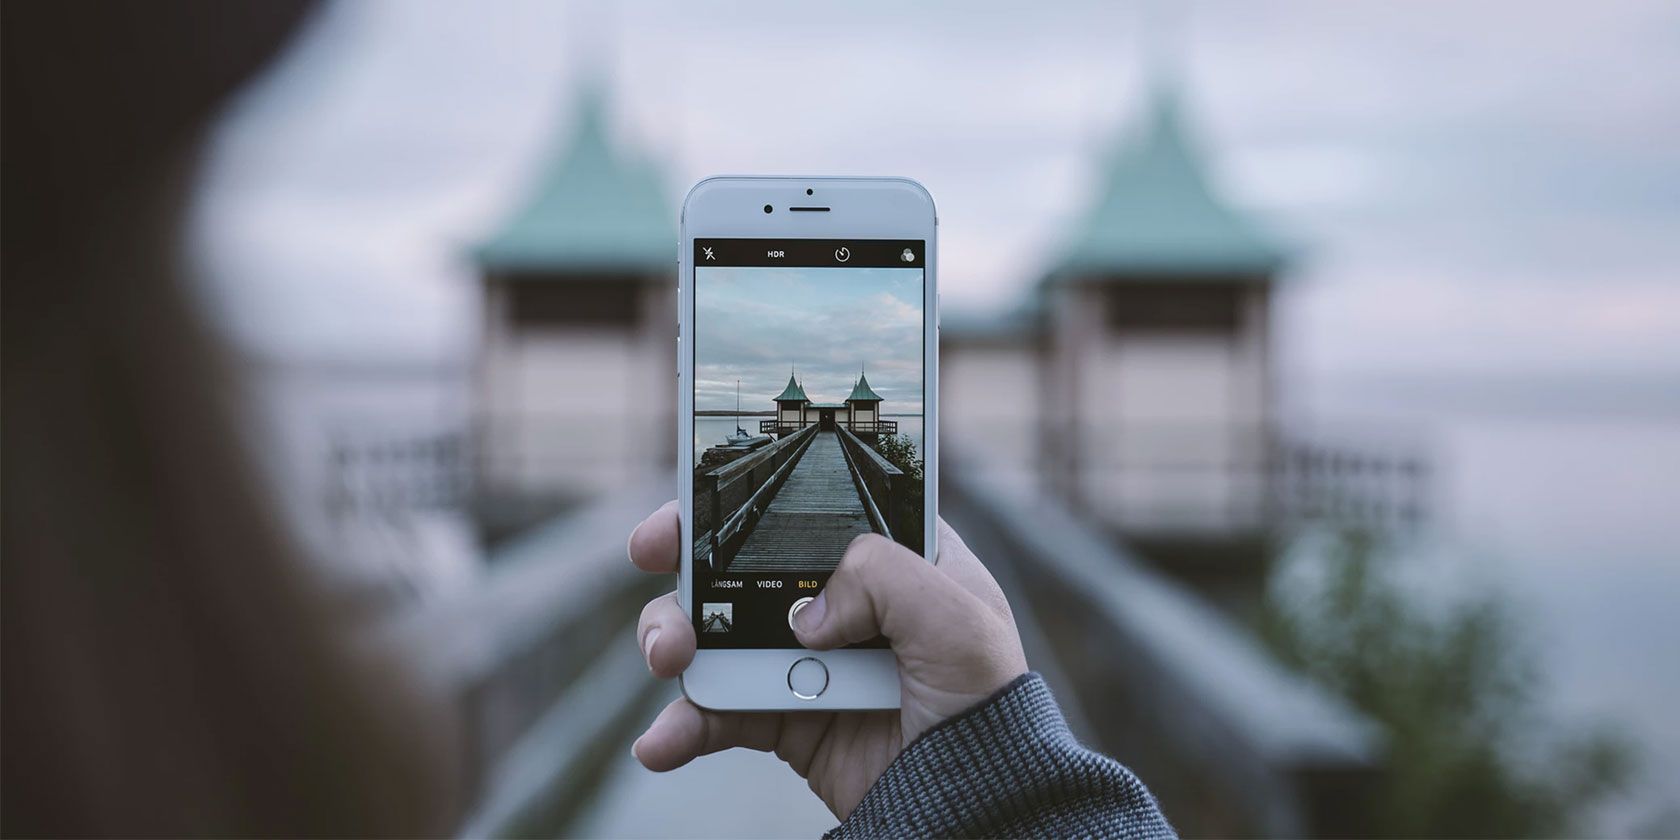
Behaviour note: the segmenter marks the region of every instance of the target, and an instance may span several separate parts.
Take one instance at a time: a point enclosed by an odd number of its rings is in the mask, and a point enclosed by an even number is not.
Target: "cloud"
[[[839,402],[847,397],[861,369],[867,369],[872,387],[885,399],[884,411],[920,413],[922,373],[922,312],[918,269],[818,269],[706,268],[696,277],[696,408],[724,410],[734,406],[736,380],[740,379],[742,408],[766,410],[795,370],[813,402]]]

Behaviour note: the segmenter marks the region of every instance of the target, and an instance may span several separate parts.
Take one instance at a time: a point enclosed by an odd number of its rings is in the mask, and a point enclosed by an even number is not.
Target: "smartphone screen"
[[[695,239],[692,258],[693,390],[693,618],[700,648],[798,648],[788,619],[798,603],[817,594],[855,537],[874,532],[923,553],[924,382],[926,373],[925,242],[921,240]]]

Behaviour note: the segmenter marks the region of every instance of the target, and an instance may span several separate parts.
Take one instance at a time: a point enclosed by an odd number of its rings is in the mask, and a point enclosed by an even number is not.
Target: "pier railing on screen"
[[[694,555],[696,562],[709,562],[714,569],[723,570],[806,448],[815,437],[818,428],[812,425],[736,460],[696,474],[694,487],[695,535]]]
[[[874,421],[855,421],[837,422],[837,426],[859,434],[897,435],[898,431],[898,422],[894,420],[876,420]],[[763,434],[789,434],[817,424],[809,422],[792,422],[773,419],[760,420],[759,431]]]
[[[838,432],[846,458],[875,531],[890,538],[903,537],[914,526],[907,521],[905,476],[901,470],[888,461],[851,431],[841,427]]]

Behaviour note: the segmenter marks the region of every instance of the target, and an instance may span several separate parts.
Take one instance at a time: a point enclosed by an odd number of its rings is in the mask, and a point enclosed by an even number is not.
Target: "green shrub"
[[[911,438],[905,435],[880,436],[873,446],[884,458],[903,472],[908,484],[901,496],[903,506],[900,513],[901,521],[921,522],[924,515],[924,462]],[[919,553],[923,551],[923,535],[919,532],[896,535],[900,541]]]
[[[1281,566],[1261,618],[1261,635],[1284,660],[1342,696],[1382,725],[1388,734],[1386,770],[1372,824],[1381,835],[1409,837],[1524,837],[1575,834],[1592,828],[1580,823],[1590,807],[1624,787],[1633,773],[1633,752],[1624,740],[1603,729],[1562,726],[1539,709],[1539,683],[1531,652],[1504,603],[1485,593],[1447,602],[1402,587],[1371,536],[1348,530],[1334,536],[1326,550],[1306,552]]]

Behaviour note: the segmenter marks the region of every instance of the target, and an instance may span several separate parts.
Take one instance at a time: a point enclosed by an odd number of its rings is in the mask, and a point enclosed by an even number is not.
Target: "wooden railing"
[[[914,529],[914,524],[909,522],[905,510],[908,495],[907,480],[904,473],[850,431],[840,428],[838,435],[848,464],[875,531],[890,538],[897,534],[901,538],[913,536],[906,532]]]
[[[1082,736],[1139,769],[1186,834],[1358,834],[1370,832],[1368,781],[1382,766],[1381,742],[1366,721],[1270,660],[1240,627],[1044,497],[1003,490],[950,470],[944,510],[1007,590],[1032,661],[1052,681]],[[665,695],[635,650],[637,608],[670,583],[637,573],[624,558],[624,535],[672,492],[671,475],[594,503],[501,547],[468,589],[416,607],[384,628],[383,639],[423,669],[424,687],[451,702],[470,802],[461,836],[561,836]],[[861,476],[877,465],[857,437],[839,435]]]
[[[836,426],[846,428],[858,433],[871,433],[887,435],[896,435],[898,430],[898,422],[891,420],[876,420],[874,421],[853,421],[846,423],[836,421]],[[760,421],[759,426],[760,433],[771,434],[788,434],[816,424],[769,419]]]
[[[1427,460],[1414,450],[1391,446],[1386,448],[1298,438],[1280,442],[1275,491],[1279,512],[1293,522],[1321,521],[1379,531],[1404,531],[1417,528],[1427,517],[1430,472]]]
[[[328,447],[329,476],[325,493],[328,509],[338,515],[420,509],[458,509],[464,507],[471,489],[469,452],[465,434],[459,431],[440,431],[406,436],[378,437],[335,435]]]
[[[1416,429],[1318,422],[1311,428],[1255,423],[1036,422],[1018,417],[962,415],[967,419],[941,431],[943,441],[989,471],[1009,471],[1030,476],[1086,514],[1124,532],[1222,535],[1327,524],[1403,534],[1428,521],[1434,490],[1428,448]]]
[[[464,836],[556,836],[591,795],[609,762],[623,755],[634,734],[653,714],[662,689],[648,674],[635,645],[636,618],[642,605],[670,584],[636,571],[625,558],[624,539],[636,523],[672,494],[669,474],[655,481],[598,500],[498,547],[470,586],[448,596],[418,605],[383,628],[382,641],[421,669],[422,688],[450,705],[468,803],[459,833]]]
[[[695,560],[709,562],[715,571],[724,569],[803,453],[817,433],[817,427],[813,425],[729,463],[696,474],[694,488],[697,518],[693,527]]]
[[[1074,515],[1051,495],[1035,492],[1003,477],[988,477],[948,461],[942,484],[942,513],[993,572],[1009,599],[1030,662],[1050,681],[1079,738],[1137,770],[1185,836],[1363,836],[1375,832],[1373,794],[1385,761],[1385,735],[1375,723],[1331,693],[1284,667],[1242,625],[1173,579],[1158,572],[1101,529]]]

